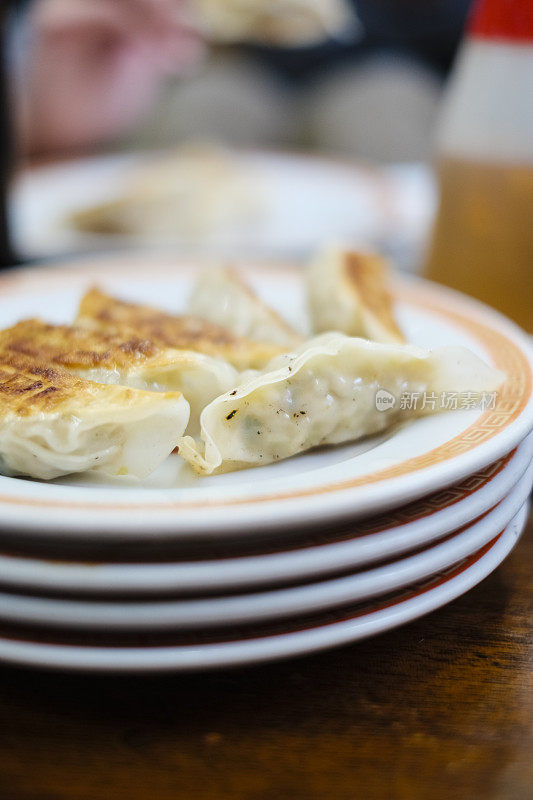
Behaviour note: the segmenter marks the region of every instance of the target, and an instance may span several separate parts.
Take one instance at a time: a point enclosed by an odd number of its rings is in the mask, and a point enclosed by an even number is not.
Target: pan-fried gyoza
[[[261,342],[270,342],[286,349],[292,349],[302,343],[302,337],[279,315],[258,297],[235,270],[228,268],[217,268],[204,271],[197,280],[190,299],[188,308],[191,314],[223,326],[238,336]]]
[[[309,266],[307,277],[308,298],[312,329],[316,333],[335,331],[384,343],[402,343],[406,340],[395,319],[392,298],[389,286],[389,268],[382,257],[373,253],[368,253],[331,246],[316,254]]]
[[[491,392],[499,386],[504,377],[467,349],[460,347],[442,347],[430,352],[410,345],[386,345],[331,332],[315,338],[293,353],[279,356],[265,370],[209,404],[201,414],[201,444],[186,436],[179,443],[179,453],[201,474],[266,464],[283,459],[317,446],[346,442],[383,431],[399,421],[444,410],[437,401],[440,394],[453,386],[469,392]],[[435,395],[435,402],[424,406],[420,403],[402,403],[402,396],[424,395]]]
[[[188,422],[189,406],[183,395],[177,392],[150,392],[120,386],[106,385],[81,379],[58,367],[54,367],[21,354],[0,350],[0,472],[9,475],[24,475],[42,479],[50,479],[75,472],[96,471],[110,476],[127,475],[145,478],[171,453]]]
[[[482,395],[496,392],[504,376],[466,348],[452,346],[426,350],[405,343],[395,320],[384,265],[373,256],[333,249],[319,257],[307,276],[313,328],[337,327],[305,342],[231,271],[223,270],[202,276],[192,296],[191,309],[207,318],[176,316],[156,308],[118,300],[94,287],[83,296],[75,325],[54,325],[31,318],[0,332],[0,472],[46,479],[92,469],[110,475],[147,476],[173,449],[202,476],[276,462],[318,446],[344,443],[385,431],[396,423],[448,410],[439,398],[450,392]],[[346,335],[346,331],[363,331],[366,339]],[[412,402],[422,396],[430,401]]]
[[[132,335],[126,336],[104,333],[79,326],[53,325],[30,318],[0,333],[0,347],[13,354],[22,354],[42,362],[61,367],[83,378],[106,384],[118,384],[154,391],[180,391],[186,398],[191,408],[189,432],[195,434],[198,429],[200,411],[212,400],[238,383],[238,371],[224,360],[197,352],[160,346],[149,340]]]
[[[192,316],[176,316],[151,307],[122,301],[106,294],[97,288],[93,288],[85,294],[81,301],[77,318],[78,324],[100,331],[110,333],[117,333],[122,336],[129,334],[148,339],[156,345],[195,351],[210,356],[226,360],[238,370],[261,368],[275,356],[287,349],[270,342],[257,342],[238,337],[223,327]]]

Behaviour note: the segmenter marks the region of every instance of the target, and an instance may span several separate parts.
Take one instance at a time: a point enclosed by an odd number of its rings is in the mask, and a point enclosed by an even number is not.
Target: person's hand
[[[166,75],[184,70],[201,57],[203,46],[197,34],[186,24],[184,10],[185,0],[35,0],[30,20],[31,38],[24,94],[23,137],[30,152],[47,152],[86,147],[118,134],[132,124],[149,106],[162,80]]]

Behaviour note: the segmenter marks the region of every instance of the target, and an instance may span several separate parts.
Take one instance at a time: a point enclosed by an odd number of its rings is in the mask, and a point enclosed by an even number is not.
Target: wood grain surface
[[[9,668],[0,669],[0,800],[281,800],[390,800],[525,800],[533,797],[533,639],[531,621],[533,606],[533,523],[532,519],[520,543],[505,563],[479,586],[445,608],[407,626],[371,640],[314,656],[266,666],[190,676],[140,677],[88,677]]]

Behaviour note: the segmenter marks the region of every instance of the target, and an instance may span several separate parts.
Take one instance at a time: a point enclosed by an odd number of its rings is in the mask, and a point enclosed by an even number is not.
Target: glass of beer
[[[533,102],[531,92],[533,84],[533,0],[482,0],[474,12],[469,36],[462,46],[444,103],[437,146],[438,153],[436,166],[440,190],[440,204],[426,261],[426,276],[470,294],[501,310],[533,334]],[[529,6],[530,14],[523,12]]]

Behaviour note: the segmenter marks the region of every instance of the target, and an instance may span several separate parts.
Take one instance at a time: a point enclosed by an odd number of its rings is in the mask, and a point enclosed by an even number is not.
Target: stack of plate
[[[533,364],[528,339],[514,325],[486,307],[440,287],[412,279],[399,281],[396,292],[400,321],[410,340],[425,346],[464,344],[504,371],[507,376],[497,395],[474,407],[470,398],[457,395],[459,410],[423,419],[364,442],[309,453],[268,467],[209,478],[194,479],[176,455],[144,484],[106,484],[81,477],[47,483],[0,477],[0,659],[7,662],[86,670],[134,670],[197,669],[248,663],[306,653],[363,638],[414,619],[458,597],[493,571],[513,548],[524,526],[533,478]],[[115,293],[168,306],[185,291],[194,265],[157,261],[145,278],[130,259],[21,271],[1,278],[0,322],[7,325],[19,317],[45,313],[54,320],[70,320],[81,290],[98,281]],[[303,304],[300,272],[289,267],[256,267],[250,273],[257,287],[274,305],[294,318]]]

